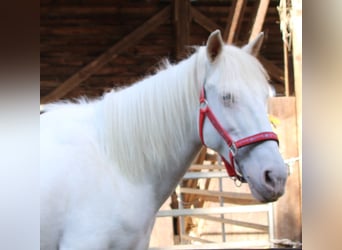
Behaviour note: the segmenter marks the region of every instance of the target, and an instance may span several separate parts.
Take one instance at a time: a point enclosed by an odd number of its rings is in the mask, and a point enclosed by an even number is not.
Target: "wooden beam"
[[[222,30],[220,26],[210,19],[204,15],[194,7],[192,7],[190,8],[191,12],[191,15],[196,23],[197,23],[207,30],[207,31],[211,32],[217,29],[218,29]]]
[[[285,0],[286,1],[281,0],[278,7],[277,7],[280,20],[280,29],[282,34],[283,48],[284,68],[284,77],[285,81],[284,85],[285,89],[285,96],[290,96],[289,75],[289,70],[288,53],[288,49],[290,46],[288,36],[289,32],[288,31],[288,23],[289,17],[288,12],[287,1]]]
[[[302,154],[302,0],[291,0],[292,6],[291,16],[292,26],[292,37],[293,59],[294,78],[294,82],[296,101],[297,130],[298,146],[298,154],[300,158],[298,166],[299,168],[299,174],[298,179],[300,186],[299,198],[299,203],[300,215],[302,215],[302,158],[301,160]],[[302,228],[302,217],[300,216],[298,217],[299,223],[299,227]],[[300,231],[300,237],[297,236],[297,239],[302,240]]]
[[[189,44],[190,28],[190,4],[189,0],[173,0],[174,19],[176,38],[176,59],[179,60],[184,56],[185,48],[185,46]]]
[[[212,244],[216,242],[212,241],[200,238],[201,237],[196,237],[185,234],[181,234],[181,238],[184,240],[190,241],[194,241],[204,243],[208,243]]]
[[[232,8],[228,17],[227,24],[224,33],[224,39],[228,44],[232,44],[236,38],[238,28],[242,18],[242,11],[246,3],[246,0],[235,0],[234,3],[231,8]]]
[[[248,222],[230,219],[225,218],[221,218],[208,215],[195,215],[194,217],[200,218],[206,220],[216,221],[216,222],[229,224],[234,225],[251,228],[259,230],[264,231],[267,233],[268,233],[268,226],[266,225]]]
[[[262,30],[264,22],[268,8],[270,0],[260,0],[257,12],[254,23],[252,29],[251,34],[249,38],[249,41],[252,41]]]
[[[124,37],[110,48],[94,60],[81,69],[65,81],[54,90],[50,93],[41,99],[41,103],[47,103],[61,98],[71,91],[71,90],[80,85],[83,81],[87,79],[93,74],[100,68],[116,57],[125,50],[134,45],[138,43],[141,39],[154,30],[169,19],[171,10],[169,5],[167,6],[152,17],[132,32]]]
[[[222,192],[218,191],[214,191],[204,190],[192,188],[181,187],[180,190],[181,193],[193,194],[198,196],[206,200],[209,200],[215,202],[219,202],[219,197],[223,198],[225,202],[235,204],[260,204],[260,202],[255,199],[251,194],[247,193]]]
[[[274,203],[275,234],[275,238],[279,239],[286,238],[296,241],[301,241],[301,219],[302,215],[301,208],[301,186],[300,171],[298,162],[294,161],[293,163],[288,165],[289,175],[286,182],[285,193],[278,201]],[[274,129],[279,138],[279,149],[282,154],[282,157],[286,160],[293,158],[302,157],[298,154],[299,152],[297,146],[299,141],[297,135],[299,128],[297,125],[297,113],[296,111],[297,97],[282,97],[270,98],[268,108],[268,113],[281,121]]]
[[[207,170],[225,170],[225,167],[222,165],[216,165],[218,164],[213,165],[209,164],[211,165],[196,164],[192,164],[188,170],[189,171]]]

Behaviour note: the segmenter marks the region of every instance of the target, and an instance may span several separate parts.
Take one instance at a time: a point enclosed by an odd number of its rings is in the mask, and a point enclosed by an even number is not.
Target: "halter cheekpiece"
[[[241,182],[247,182],[242,175],[237,169],[237,165],[235,161],[235,157],[239,149],[246,146],[258,143],[269,140],[275,140],[279,145],[278,136],[273,132],[263,132],[240,139],[241,140],[234,141],[227,131],[226,132],[212,111],[206,98],[204,85],[201,90],[200,97],[199,101],[200,101],[199,126],[199,134],[202,144],[206,146],[204,142],[203,133],[203,127],[205,118],[207,117],[211,123],[227,144],[229,149],[229,163],[226,158],[221,155],[221,157],[225,165],[227,171],[229,175],[232,179],[237,180]]]

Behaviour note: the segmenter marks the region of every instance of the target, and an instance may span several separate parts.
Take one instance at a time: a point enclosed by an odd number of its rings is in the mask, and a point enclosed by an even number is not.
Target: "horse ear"
[[[211,33],[207,41],[207,53],[208,57],[211,62],[214,62],[217,57],[221,52],[224,45],[224,42],[223,42],[220,30],[215,30],[215,31]]]
[[[258,34],[258,35],[254,40],[250,42],[242,48],[244,50],[254,56],[257,56],[259,53],[264,37],[264,33],[262,32]]]

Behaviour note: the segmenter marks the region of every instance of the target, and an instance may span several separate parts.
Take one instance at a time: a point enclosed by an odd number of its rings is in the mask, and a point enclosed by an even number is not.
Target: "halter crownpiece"
[[[210,108],[207,100],[206,99],[204,85],[201,90],[200,97],[199,101],[200,101],[199,126],[199,134],[201,142],[205,146],[203,135],[203,127],[205,118],[209,119],[211,123],[227,144],[229,149],[229,163],[225,157],[221,155],[221,157],[224,163],[229,176],[242,182],[247,182],[242,175],[237,169],[237,165],[235,161],[235,157],[239,149],[246,146],[265,141],[270,140],[274,140],[279,144],[278,136],[273,132],[263,132],[240,139],[241,140],[234,141],[227,131],[225,131]]]

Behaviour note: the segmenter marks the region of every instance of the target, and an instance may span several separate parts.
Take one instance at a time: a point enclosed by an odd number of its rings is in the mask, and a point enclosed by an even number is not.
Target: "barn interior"
[[[301,226],[301,115],[301,0],[40,0],[40,91],[41,105],[58,100],[78,98],[84,96],[95,98],[112,89],[118,89],[130,86],[147,75],[154,74],[162,62],[167,59],[172,63],[176,63],[190,55],[194,50],[194,46],[204,45],[210,33],[219,28],[226,43],[241,46],[256,37],[260,32],[264,32],[264,40],[258,58],[268,72],[271,85],[275,88],[276,96],[270,100],[270,114],[275,117],[274,128],[280,138],[280,150],[289,167],[289,179],[287,185],[287,192],[282,199],[274,204],[261,204],[252,197],[247,186],[238,187],[223,175],[224,169],[217,155],[204,147],[190,167],[188,173],[162,208],[157,219],[150,243],[151,249],[188,249],[187,245],[200,247],[209,246],[219,249],[252,247],[257,248],[273,247],[286,248],[301,248],[302,235]],[[227,209],[217,213],[212,211],[218,208]],[[236,207],[242,208],[241,213],[234,212]],[[202,213],[192,214],[197,208]],[[175,248],[177,244],[183,248]]]

